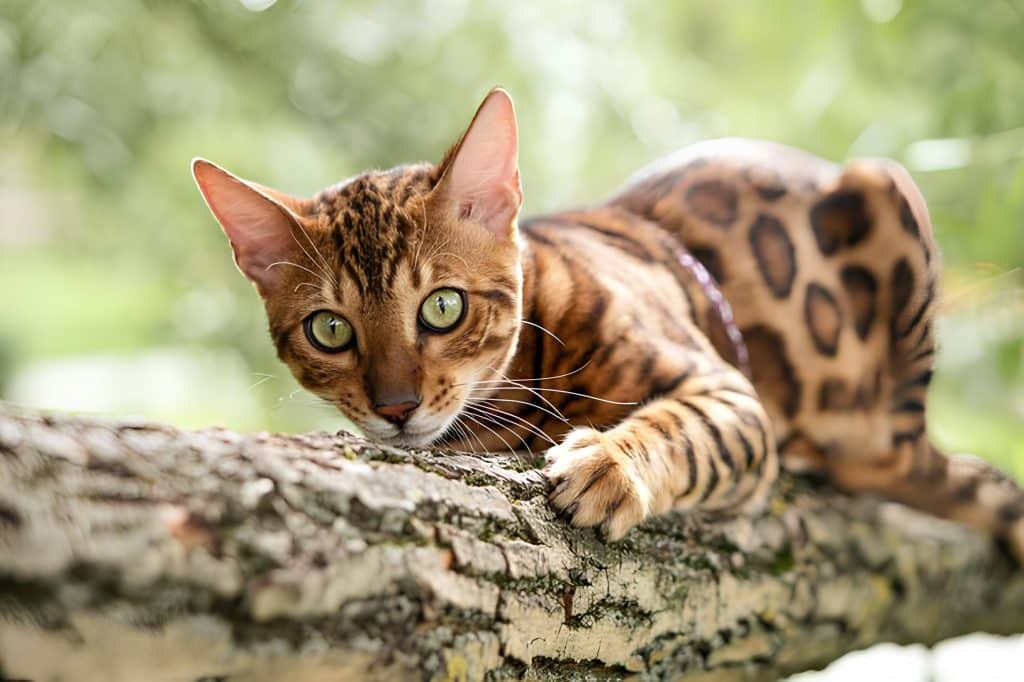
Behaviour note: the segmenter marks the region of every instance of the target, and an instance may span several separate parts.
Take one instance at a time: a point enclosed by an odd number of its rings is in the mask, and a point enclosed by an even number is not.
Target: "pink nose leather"
[[[375,412],[392,423],[399,426],[405,423],[412,411],[416,409],[419,405],[419,401],[407,401],[389,405],[374,405]]]

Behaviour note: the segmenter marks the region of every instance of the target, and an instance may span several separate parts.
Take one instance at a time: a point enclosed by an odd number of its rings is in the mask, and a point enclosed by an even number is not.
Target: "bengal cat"
[[[749,510],[761,504],[777,475],[779,458],[790,467],[821,472],[849,491],[871,491],[996,534],[1024,558],[1024,493],[1008,479],[974,458],[943,456],[925,436],[925,405],[935,352],[934,323],[940,268],[927,208],[908,173],[890,161],[856,161],[840,167],[801,151],[765,142],[722,140],[695,145],[642,171],[609,201],[589,208],[518,222],[522,195],[517,161],[518,135],[512,101],[503,90],[492,91],[465,132],[438,165],[424,163],[359,174],[305,200],[245,181],[202,159],[194,161],[192,174],[231,243],[236,263],[263,299],[277,352],[304,387],[336,406],[373,439],[409,446],[443,445],[474,451],[545,448],[552,503],[578,526],[599,526],[612,541],[649,516],[672,510]]]

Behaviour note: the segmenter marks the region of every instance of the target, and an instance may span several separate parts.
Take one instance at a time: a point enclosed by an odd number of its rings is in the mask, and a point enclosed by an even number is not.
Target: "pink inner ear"
[[[292,258],[294,246],[293,227],[298,219],[285,207],[235,176],[209,162],[198,160],[193,165],[193,173],[202,195],[230,241],[237,265],[244,275],[254,283],[263,295],[267,293],[278,283],[280,270],[274,265]]]
[[[447,191],[457,207],[457,214],[460,219],[480,222],[497,237],[505,238],[511,235],[522,198],[518,169],[518,137],[515,115],[511,100],[505,92],[499,90],[491,93],[481,106],[463,138],[446,178]]]

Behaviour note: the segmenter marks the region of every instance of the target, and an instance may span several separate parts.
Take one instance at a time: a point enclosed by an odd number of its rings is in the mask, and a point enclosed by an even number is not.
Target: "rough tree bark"
[[[1006,633],[1024,631],[1024,576],[986,537],[887,503],[851,498],[785,477],[767,513],[755,519],[709,520],[671,516],[644,524],[615,546],[563,524],[545,504],[545,480],[521,460],[393,449],[346,434],[242,435],[218,429],[190,432],[150,423],[40,416],[0,405],[0,676],[50,680],[193,680],[504,679],[597,679],[626,677],[753,680],[821,666],[845,652],[880,641],[930,643],[973,630]]]

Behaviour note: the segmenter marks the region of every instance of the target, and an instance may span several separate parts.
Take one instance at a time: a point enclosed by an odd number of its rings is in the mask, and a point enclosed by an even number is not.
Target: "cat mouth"
[[[440,413],[426,414],[415,414],[407,423],[399,425],[389,423],[383,420],[360,420],[356,422],[363,434],[372,439],[387,445],[403,447],[426,448],[442,443],[457,417],[457,413],[446,414]]]

